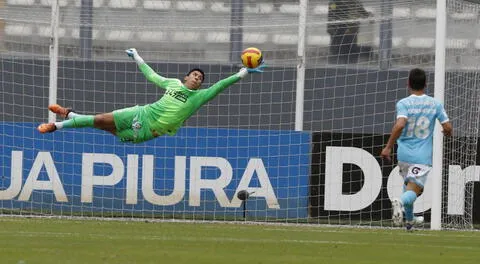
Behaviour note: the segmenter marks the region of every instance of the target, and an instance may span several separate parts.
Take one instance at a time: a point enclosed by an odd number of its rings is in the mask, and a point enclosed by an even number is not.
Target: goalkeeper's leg
[[[60,122],[50,123],[46,123],[42,124],[37,128],[40,133],[50,133],[60,129],[67,128],[80,128],[89,127],[101,129],[115,134],[115,124],[112,112],[103,114],[91,115],[78,115],[74,116],[70,119]]]
[[[68,119],[78,116],[71,108],[66,108],[61,106],[57,104],[51,104],[53,105],[49,105],[48,109],[52,112],[56,114],[65,119]]]

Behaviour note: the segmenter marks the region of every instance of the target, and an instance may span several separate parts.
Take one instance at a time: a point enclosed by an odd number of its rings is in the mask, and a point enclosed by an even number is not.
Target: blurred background
[[[264,51],[272,64],[297,64],[297,51],[299,12],[299,1],[275,0],[237,0],[229,1],[207,0],[178,1],[150,0],[60,0],[60,56],[67,58],[104,59],[112,60],[125,59],[122,53],[125,47],[135,46],[140,50],[151,52],[147,57],[161,61],[230,62],[232,58],[232,48],[235,38],[241,38],[241,46],[256,46]],[[419,64],[433,66],[434,58],[436,9],[434,0],[380,0],[344,1],[310,0],[308,4],[306,50],[308,67],[324,64],[354,63],[370,67],[378,66],[381,55],[381,40],[391,39],[388,57],[389,63],[386,67]],[[51,0],[2,0],[0,12],[1,22],[0,46],[3,54],[29,56],[47,56],[50,40]],[[454,6],[449,6],[447,48],[449,52],[448,67],[467,68],[477,63],[480,47],[480,31],[478,25],[478,9],[461,1],[452,1]],[[328,56],[337,55],[331,50],[332,40],[336,35],[327,24],[345,20],[355,23],[356,44],[366,48],[358,59],[344,61],[328,60]],[[338,37],[334,44],[339,46]],[[336,5],[333,15],[332,5]],[[368,15],[364,16],[363,9]]]

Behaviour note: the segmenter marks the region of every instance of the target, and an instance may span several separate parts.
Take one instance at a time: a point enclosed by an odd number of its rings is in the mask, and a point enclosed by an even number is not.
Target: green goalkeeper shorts
[[[127,142],[140,143],[154,138],[155,137],[152,133],[147,120],[143,106],[136,106],[113,111],[113,115],[116,128],[116,134],[122,142]]]

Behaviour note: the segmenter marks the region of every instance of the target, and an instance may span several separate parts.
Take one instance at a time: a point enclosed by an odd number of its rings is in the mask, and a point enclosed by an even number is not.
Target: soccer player
[[[452,127],[445,110],[442,104],[433,98],[425,94],[426,78],[425,72],[421,69],[415,68],[410,71],[408,81],[410,96],[398,101],[396,105],[396,120],[387,144],[383,149],[381,153],[381,157],[391,161],[390,155],[395,143],[398,143],[397,155],[398,159],[399,173],[404,179],[403,193],[400,198],[392,199],[392,219],[395,225],[399,226],[403,224],[403,210],[405,214],[405,226],[408,231],[411,230],[416,221],[413,211],[413,206],[416,199],[423,191],[426,180],[432,165],[433,139],[433,132],[436,119],[440,121],[445,136],[451,136],[453,131]]]
[[[49,106],[49,110],[66,119],[66,121],[40,124],[37,129],[41,133],[47,133],[66,128],[73,128],[92,127],[110,132],[115,135],[123,142],[140,143],[165,134],[174,135],[184,122],[191,116],[203,105],[214,98],[225,89],[243,78],[249,73],[256,73],[263,72],[264,64],[256,68],[241,68],[238,73],[219,81],[207,89],[199,89],[204,79],[204,72],[197,68],[190,70],[184,78],[183,84],[179,79],[167,78],[160,76],[144,62],[135,49],[126,50],[127,55],[135,60],[145,77],[157,86],[166,90],[164,95],[156,102],[142,106],[136,106],[113,111],[113,112],[94,115],[82,115],[56,104]]]

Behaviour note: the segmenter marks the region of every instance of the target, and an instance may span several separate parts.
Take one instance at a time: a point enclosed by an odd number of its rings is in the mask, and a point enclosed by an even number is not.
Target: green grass
[[[339,228],[319,226],[244,225],[240,224],[159,222],[79,220],[71,220],[36,218],[0,218],[0,263],[156,263],[240,263],[244,264],[269,263],[347,263],[351,264],[370,263],[449,263],[477,263],[480,259],[480,232],[438,231],[417,231],[409,233],[400,229]]]

